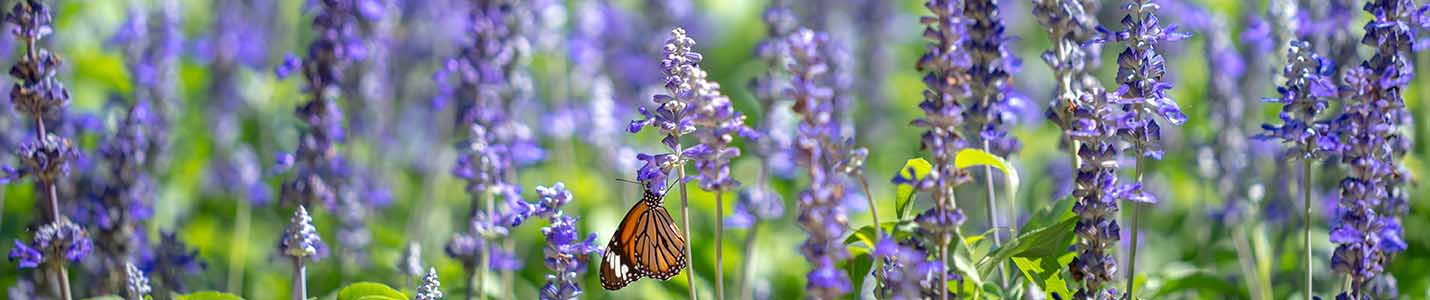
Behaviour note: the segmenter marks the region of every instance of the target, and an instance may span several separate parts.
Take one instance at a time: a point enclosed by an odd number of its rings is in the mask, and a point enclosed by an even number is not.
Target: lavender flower
[[[444,295],[441,290],[441,286],[435,268],[430,268],[428,272],[422,278],[421,284],[417,287],[415,298],[417,300],[435,300],[442,299]]]
[[[144,272],[132,263],[125,262],[125,291],[126,299],[135,300],[141,300],[146,298],[152,290],[149,281]]]
[[[146,167],[153,169],[164,165],[165,157],[164,153],[168,147],[168,130],[172,119],[183,110],[177,85],[179,76],[178,63],[183,41],[179,11],[180,7],[177,1],[163,1],[153,13],[137,7],[129,13],[129,18],[117,33],[112,37],[110,42],[120,47],[126,55],[126,66],[136,87],[132,96],[135,102],[146,101],[152,106],[149,118],[149,136],[142,150],[147,154],[150,162]]]
[[[970,68],[971,62],[968,49],[964,49],[967,32],[962,2],[948,0],[929,0],[924,4],[934,16],[924,16],[919,20],[926,28],[923,35],[929,41],[917,64],[917,69],[925,73],[923,80],[926,87],[919,105],[925,115],[911,122],[913,126],[926,129],[921,139],[922,149],[930,153],[932,160],[932,168],[928,174],[920,178],[902,172],[892,180],[897,184],[909,184],[918,190],[929,192],[933,195],[935,206],[915,217],[919,232],[939,248],[940,267],[946,264],[948,245],[964,220],[964,215],[955,202],[953,192],[954,187],[970,180],[968,174],[954,166],[954,154],[967,146],[959,127],[964,123],[964,109],[959,103],[960,99],[972,95],[968,84],[971,79],[966,71]],[[940,272],[935,286],[949,282],[948,272]],[[939,294],[943,299],[948,297],[948,289],[940,289]]]
[[[1127,46],[1119,55],[1119,67],[1117,76],[1118,88],[1113,103],[1120,105],[1125,113],[1118,121],[1118,136],[1133,145],[1139,155],[1159,160],[1163,154],[1161,147],[1161,125],[1151,116],[1158,116],[1173,125],[1181,125],[1187,118],[1178,105],[1165,92],[1172,86],[1162,78],[1166,75],[1165,60],[1154,48],[1160,43],[1177,41],[1186,38],[1189,34],[1176,32],[1177,26],[1162,27],[1155,13],[1160,7],[1151,0],[1135,0],[1124,5],[1123,9],[1128,15],[1122,19],[1123,31],[1113,32],[1105,28],[1099,27],[1102,36],[1093,41],[1100,42],[1114,41],[1123,43]]]
[[[938,287],[935,283],[936,274],[945,269],[942,265],[935,261],[931,261],[925,251],[911,240],[900,244],[891,238],[885,238],[876,245],[873,253],[876,259],[880,259],[882,263],[877,271],[880,282],[879,287],[875,292],[881,299],[902,300],[932,299],[938,296]]]
[[[396,267],[400,273],[414,278],[422,275],[422,269],[424,268],[422,260],[422,248],[421,244],[415,241],[409,242],[409,243],[402,253]]]
[[[969,0],[964,2],[964,17],[967,22],[967,38],[963,40],[965,50],[969,51],[970,64],[967,71],[971,80],[969,84],[970,94],[968,110],[963,111],[965,121],[964,126],[971,132],[976,132],[984,148],[1003,156],[1019,151],[1020,143],[1008,133],[1008,125],[1014,123],[1015,114],[1012,105],[1020,100],[1015,99],[1011,75],[1019,71],[1022,62],[1009,51],[1005,43],[1012,38],[1003,36],[1004,29],[996,1],[990,0]]]
[[[1334,147],[1329,124],[1319,119],[1321,112],[1327,108],[1329,98],[1336,96],[1337,88],[1333,80],[1335,64],[1315,53],[1308,41],[1292,41],[1287,55],[1288,61],[1282,73],[1286,83],[1276,89],[1281,97],[1264,99],[1264,101],[1282,104],[1282,111],[1277,117],[1282,121],[1281,125],[1263,124],[1264,132],[1256,137],[1265,139],[1276,138],[1288,144],[1287,157],[1297,159],[1312,159],[1323,156],[1329,147]],[[1325,144],[1318,147],[1317,143]]]
[[[827,35],[800,28],[786,39],[792,59],[789,68],[791,74],[790,87],[785,90],[785,95],[795,100],[793,111],[801,117],[798,134],[794,143],[797,163],[806,170],[810,180],[809,187],[800,193],[798,203],[799,211],[798,222],[809,237],[801,246],[801,251],[815,267],[809,272],[806,293],[812,297],[826,299],[839,297],[852,289],[850,279],[835,266],[850,255],[842,244],[842,238],[848,230],[848,219],[844,205],[844,184],[836,177],[839,173],[835,165],[839,154],[832,150],[840,130],[833,114],[833,95],[826,77],[828,69],[822,51],[829,41]]]
[[[282,184],[281,198],[283,202],[307,207],[322,204],[330,208],[337,208],[339,194],[348,175],[344,160],[335,148],[346,139],[343,123],[343,115],[335,99],[339,97],[340,76],[352,59],[362,51],[361,44],[353,37],[354,7],[352,2],[342,1],[322,1],[312,24],[318,38],[310,43],[307,55],[297,66],[301,68],[306,85],[305,90],[311,94],[310,99],[296,110],[296,115],[307,125],[301,135],[295,155],[294,176]],[[298,61],[289,58],[285,64]]]
[[[35,230],[33,238],[28,244],[16,240],[8,256],[11,261],[16,262],[20,268],[36,268],[45,263],[66,260],[77,262],[92,251],[93,244],[89,239],[86,232],[78,225],[65,219],[44,225]]]
[[[1349,285],[1337,299],[1366,299],[1374,279],[1381,275],[1383,268],[1395,254],[1406,249],[1400,218],[1408,208],[1406,190],[1403,186],[1408,172],[1399,160],[1408,151],[1410,141],[1396,129],[1411,120],[1402,93],[1414,76],[1414,69],[1407,56],[1412,51],[1420,32],[1427,24],[1422,16],[1427,7],[1417,8],[1409,0],[1378,0],[1366,3],[1364,10],[1372,15],[1372,20],[1367,23],[1362,44],[1374,47],[1375,55],[1347,73],[1344,78],[1350,95],[1341,115],[1332,125],[1337,135],[1335,148],[1349,171],[1340,184],[1339,206],[1340,214],[1332,227],[1330,240],[1338,245],[1332,258],[1332,267],[1337,273],[1348,275]]]
[[[154,247],[145,249],[139,255],[141,263],[140,268],[149,274],[158,274],[154,279],[156,293],[166,295],[173,293],[182,293],[187,291],[185,279],[192,278],[206,268],[206,264],[199,259],[198,250],[191,250],[172,232],[161,232],[160,242]]]
[[[324,246],[312,223],[312,219],[303,205],[298,205],[279,242],[278,249],[283,255],[292,259],[294,270],[291,296],[293,300],[307,299],[306,271],[305,260],[319,260]]]
[[[1093,39],[1094,28],[1096,20],[1089,8],[1084,6],[1082,0],[1040,0],[1034,4],[1034,15],[1049,32],[1049,38],[1053,40],[1053,48],[1043,52],[1041,58],[1055,73],[1055,99],[1049,103],[1046,116],[1064,130],[1071,130],[1073,125],[1072,114],[1086,89],[1100,88],[1091,71],[1091,59],[1095,59],[1094,48],[1086,42]],[[1076,153],[1072,144],[1064,145]]]
[[[1119,183],[1117,177],[1119,148],[1114,138],[1116,130],[1116,117],[1111,109],[1107,93],[1099,89],[1093,89],[1085,91],[1071,115],[1071,127],[1063,133],[1078,144],[1077,154],[1079,163],[1073,193],[1076,200],[1072,211],[1080,218],[1073,229],[1078,238],[1073,248],[1079,253],[1068,266],[1073,279],[1082,283],[1072,299],[1118,299],[1115,289],[1103,289],[1104,285],[1112,281],[1117,271],[1116,259],[1110,252],[1118,243],[1121,237],[1118,222],[1119,201],[1125,198],[1130,188]]]
[[[287,227],[285,229],[278,248],[283,255],[298,259],[318,259],[319,249],[324,247],[321,239],[312,223],[312,218],[308,213],[304,206],[299,206],[294,212]]]
[[[92,181],[92,189],[78,205],[78,221],[98,230],[95,234],[95,242],[99,252],[101,267],[92,270],[97,278],[103,278],[105,283],[92,286],[102,293],[122,291],[125,275],[123,268],[137,250],[143,250],[143,241],[136,235],[141,223],[153,214],[149,201],[154,197],[156,186],[147,169],[152,166],[148,150],[155,132],[163,129],[153,123],[158,122],[146,102],[141,101],[128,108],[113,136],[106,138],[100,146],[99,153],[106,167],[98,179]]]
[[[540,291],[539,298],[545,300],[562,300],[579,299],[582,292],[579,283],[584,272],[591,255],[596,254],[602,251],[595,241],[596,235],[592,232],[583,241],[575,229],[576,218],[559,214],[551,216],[551,225],[541,229],[542,233],[546,236],[547,246],[544,250],[545,256],[545,265],[552,270],[553,274],[546,275],[547,281]]]
[[[59,136],[46,127],[46,118],[62,117],[69,103],[68,92],[56,76],[62,60],[39,46],[39,40],[52,32],[50,10],[38,0],[17,1],[5,17],[6,23],[10,25],[11,31],[27,50],[8,73],[17,81],[10,90],[10,98],[14,109],[33,121],[34,140],[22,143],[16,153],[24,165],[20,168],[0,167],[4,174],[2,182],[8,182],[19,176],[32,176],[37,194],[44,195],[39,202],[43,214],[34,224],[39,224],[29,245],[16,241],[9,255],[11,260],[19,259],[21,268],[33,268],[45,264],[47,281],[58,288],[54,294],[63,299],[71,299],[71,290],[64,260],[76,261],[88,253],[92,245],[83,229],[71,222],[62,214],[57,181],[69,173],[69,162],[79,159],[78,152],[69,140]]]
[[[1137,203],[1156,203],[1156,197],[1143,190],[1142,162],[1144,158],[1160,160],[1164,154],[1161,145],[1161,126],[1153,116],[1158,116],[1175,126],[1185,123],[1187,117],[1166,93],[1172,84],[1163,80],[1166,73],[1165,60],[1156,48],[1160,43],[1177,41],[1190,35],[1176,32],[1176,26],[1162,27],[1156,15],[1159,5],[1149,0],[1134,0],[1124,5],[1123,9],[1127,14],[1121,22],[1125,29],[1116,33],[1104,28],[1097,28],[1103,35],[1096,42],[1115,41],[1124,43],[1126,47],[1118,56],[1119,65],[1117,79],[1119,86],[1111,103],[1121,105],[1123,113],[1116,121],[1116,136],[1131,145],[1137,155],[1136,182],[1125,186],[1115,193],[1117,199],[1133,201],[1133,216],[1130,252],[1128,259],[1128,297],[1135,299],[1134,280],[1138,233],[1136,220],[1139,216]]]

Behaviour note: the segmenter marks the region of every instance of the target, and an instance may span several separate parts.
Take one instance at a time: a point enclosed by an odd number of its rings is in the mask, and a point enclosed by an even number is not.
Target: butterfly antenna
[[[622,182],[633,184],[640,184],[639,182],[626,179],[622,178],[616,178],[615,180]]]

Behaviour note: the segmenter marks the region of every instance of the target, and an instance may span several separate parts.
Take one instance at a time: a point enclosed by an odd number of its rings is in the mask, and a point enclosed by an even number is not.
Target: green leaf
[[[1076,199],[1072,197],[1065,197],[1067,198],[1055,200],[1050,206],[1044,206],[1033,214],[1021,228],[1025,229],[1029,229],[1047,227],[1074,215],[1071,209],[1076,202]]]
[[[842,262],[842,268],[851,279],[852,285],[856,290],[863,286],[863,282],[873,267],[874,259],[867,250],[863,249],[851,250],[851,259]]]
[[[897,219],[903,220],[909,215],[912,208],[912,203],[916,195],[917,191],[914,187],[908,184],[898,184],[896,188],[896,215]],[[922,178],[928,175],[932,171],[932,166],[929,162],[922,158],[913,158],[906,161],[906,163],[899,172],[902,177],[913,178]]]
[[[872,225],[865,225],[854,231],[843,243],[847,246],[853,246],[858,245],[862,241],[868,249],[872,249],[878,244],[877,235]],[[881,226],[886,233],[890,234],[897,240],[904,240],[909,238],[911,230],[905,228],[913,225],[913,221],[895,221],[893,222],[884,222]]]
[[[963,149],[956,154],[955,159],[955,167],[959,169],[964,169],[975,166],[985,166],[997,168],[1005,174],[1005,194],[1008,195],[1008,199],[1017,199],[1016,194],[1020,182],[1020,178],[1016,169],[1003,158],[981,150],[973,149]]]
[[[233,294],[214,291],[201,291],[199,292],[177,296],[176,300],[242,300],[243,298]]]
[[[1067,247],[1071,244],[1074,237],[1072,230],[1077,221],[1076,217],[1069,216],[1061,221],[1046,227],[1036,228],[1025,231],[1022,236],[1007,242],[1003,247],[995,250],[992,255],[985,257],[978,261],[977,268],[980,274],[988,274],[1004,261],[1013,257],[1044,257],[1060,255],[1067,251]]]
[[[1044,299],[1070,299],[1072,295],[1067,287],[1067,283],[1061,276],[1061,271],[1072,259],[1076,254],[1073,252],[1069,251],[1062,255],[1057,257],[1039,257],[1035,258],[1021,257],[1012,257],[1014,263],[1022,273],[1024,278],[1028,278],[1042,290],[1046,293]],[[1055,294],[1061,297],[1054,297]]]
[[[384,284],[372,282],[359,282],[347,286],[341,289],[338,293],[337,300],[407,300],[406,295]]]

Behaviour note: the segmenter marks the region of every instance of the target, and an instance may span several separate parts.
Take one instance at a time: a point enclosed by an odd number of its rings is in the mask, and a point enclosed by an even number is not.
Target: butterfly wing
[[[609,290],[618,290],[644,276],[663,280],[667,280],[680,272],[686,265],[685,247],[686,243],[668,212],[660,203],[661,196],[647,191],[645,197],[634,206],[622,220],[610,242],[603,257],[601,269],[602,286]]]
[[[618,226],[614,235],[609,241],[601,263],[600,276],[603,288],[610,290],[618,290],[639,279],[642,275],[634,259],[634,241],[640,226],[637,222],[641,219],[643,215],[648,214],[650,207],[646,202],[640,201],[629,211]]]
[[[686,258],[685,253],[686,241],[675,225],[667,210],[661,206],[653,206],[641,226],[646,234],[638,237],[636,244],[639,246],[637,252],[638,265],[645,276],[663,280],[667,280],[679,273],[686,266]]]

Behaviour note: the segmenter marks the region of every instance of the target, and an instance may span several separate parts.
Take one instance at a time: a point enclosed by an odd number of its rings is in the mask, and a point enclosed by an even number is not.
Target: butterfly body
[[[618,290],[643,277],[667,280],[675,276],[685,267],[687,262],[685,254],[686,240],[680,233],[669,213],[662,205],[663,195],[647,190],[640,201],[635,204],[620,222],[604,253],[601,265],[601,282],[604,289],[611,290]]]

